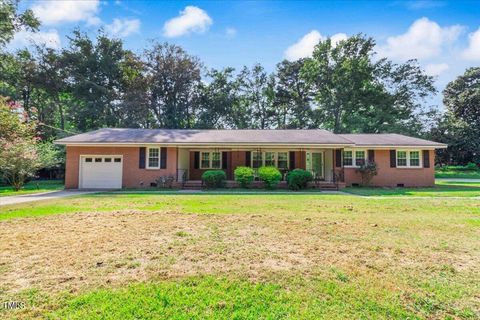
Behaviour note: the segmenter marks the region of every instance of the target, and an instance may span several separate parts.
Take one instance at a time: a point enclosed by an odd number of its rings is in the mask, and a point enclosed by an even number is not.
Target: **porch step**
[[[202,181],[200,180],[187,180],[183,186],[183,189],[196,190],[198,190],[202,188]]]

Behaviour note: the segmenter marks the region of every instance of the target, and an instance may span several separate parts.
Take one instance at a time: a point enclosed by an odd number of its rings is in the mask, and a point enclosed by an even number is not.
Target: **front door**
[[[311,172],[315,180],[323,180],[324,178],[324,153],[322,152],[307,152],[306,157],[306,169]]]

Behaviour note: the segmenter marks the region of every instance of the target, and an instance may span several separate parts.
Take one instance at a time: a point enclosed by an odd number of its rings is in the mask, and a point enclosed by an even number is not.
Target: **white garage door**
[[[79,187],[83,189],[118,188],[122,188],[122,164],[123,160],[121,156],[109,155],[97,155],[93,156],[81,156],[80,159],[81,164],[80,169],[80,182]]]

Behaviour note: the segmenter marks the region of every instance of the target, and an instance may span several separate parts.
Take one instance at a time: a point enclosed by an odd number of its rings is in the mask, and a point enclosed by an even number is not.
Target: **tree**
[[[70,47],[63,50],[62,57],[66,72],[70,75],[68,79],[68,90],[73,98],[73,104],[70,111],[70,119],[78,130],[85,131],[105,127],[116,127],[122,123],[122,113],[120,109],[119,96],[122,91],[122,64],[125,60],[126,52],[120,39],[111,39],[102,33],[98,35],[95,42],[77,29],[69,39]]]
[[[236,125],[237,128],[246,128],[267,129],[271,127],[274,122],[274,118],[275,110],[274,106],[275,94],[275,79],[273,75],[269,75],[260,64],[256,64],[251,70],[245,66],[237,77],[239,92],[239,99],[235,109]]]
[[[444,97],[443,101],[446,108],[445,114],[437,120],[437,125],[433,127],[430,133],[431,138],[444,143],[448,144],[448,148],[437,152],[440,160],[444,163],[451,163],[464,165],[470,162],[480,163],[480,67],[466,69],[464,74],[448,84],[443,92]]]
[[[302,59],[292,62],[285,60],[278,64],[275,76],[276,78],[275,97],[275,117],[278,128],[309,128],[312,124],[312,110],[310,104],[311,100],[309,87],[305,80],[300,76],[300,72],[304,64],[305,60]]]
[[[190,128],[194,127],[197,114],[197,105],[194,103],[198,97],[198,90],[201,80],[201,70],[203,67],[198,58],[190,55],[178,46],[165,43],[155,43],[152,47],[146,50],[143,54],[148,96],[148,106],[156,121],[153,125],[154,127],[169,128]]]
[[[467,69],[464,74],[460,76],[455,80],[449,83],[446,87],[443,93],[444,97],[443,101],[448,110],[455,118],[464,122],[469,126],[480,128],[480,67],[476,67]]]
[[[3,179],[13,187],[16,191],[21,189],[27,179],[35,174],[35,172],[43,166],[42,159],[39,158],[37,151],[37,139],[34,134],[35,130],[34,122],[29,122],[25,114],[21,112],[21,107],[17,104],[11,102],[7,103],[5,99],[0,99],[0,126],[2,129],[0,132],[0,172]]]
[[[238,103],[238,83],[233,77],[234,68],[227,68],[222,70],[210,70],[207,74],[210,81],[206,83],[200,83],[199,88],[199,96],[198,105],[199,109],[197,127],[202,128],[228,128],[234,127],[236,122],[234,112],[235,107]]]
[[[16,32],[20,31],[22,29],[33,31],[37,31],[40,24],[39,20],[35,17],[32,10],[28,9],[21,13],[18,12],[18,6],[19,0],[0,0],[0,49],[2,48],[12,40]]]
[[[390,131],[405,132],[414,124],[424,98],[435,91],[433,84],[433,78],[426,75],[414,60],[398,65],[391,62],[386,59],[375,60],[374,53],[375,41],[371,38],[367,38],[360,34],[341,41],[336,45],[329,39],[322,41],[315,47],[312,58],[307,58],[301,72],[302,76],[312,88],[312,93],[316,105],[313,114],[314,120],[317,125],[332,130],[336,133],[351,132],[379,132]]]

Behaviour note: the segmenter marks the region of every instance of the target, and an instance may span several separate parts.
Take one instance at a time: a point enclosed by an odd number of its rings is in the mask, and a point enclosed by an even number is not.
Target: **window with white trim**
[[[289,161],[288,152],[278,152],[277,155],[277,165],[278,169],[282,169],[284,170],[288,169],[288,163]]]
[[[397,167],[412,167],[417,168],[421,167],[421,158],[420,151],[414,150],[397,150]]]
[[[280,152],[268,151],[264,152],[252,151],[251,158],[251,167],[255,169],[264,166],[273,166],[279,169],[283,170],[287,170],[289,167],[289,156],[288,152]]]
[[[344,166],[353,166],[353,151],[349,150],[345,150],[343,153],[343,162]]]
[[[148,155],[147,168],[150,169],[159,169],[160,165],[160,148],[148,148]]]
[[[347,149],[343,151],[343,165],[346,167],[359,167],[365,164],[366,162],[366,154],[367,154],[365,150],[349,150]]]
[[[200,169],[221,169],[221,153],[219,152],[200,152]]]

